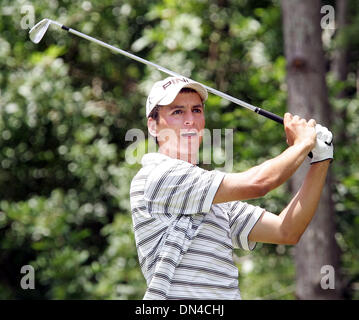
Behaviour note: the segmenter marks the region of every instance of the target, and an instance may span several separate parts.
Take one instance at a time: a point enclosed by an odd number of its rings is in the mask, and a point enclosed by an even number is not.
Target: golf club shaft
[[[68,27],[57,22],[49,19],[44,19],[41,21],[30,30],[30,38],[34,43],[38,43],[41,40],[50,24],[52,23],[69,32],[75,35],[90,41],[96,43],[101,46],[109,49],[117,53],[119,53],[144,64],[151,66],[169,75],[177,77],[181,77],[186,78],[181,75],[163,67],[139,57],[135,55],[113,46],[106,43],[102,41],[87,35],[76,30]],[[263,116],[281,124],[285,123],[284,122],[282,117],[240,100],[222,92],[202,84],[201,84],[208,91],[214,94],[230,101],[236,104],[246,108]],[[312,158],[312,153],[310,152],[308,156]]]
[[[96,43],[115,52],[119,53],[137,61],[142,63],[153,67],[169,75],[179,77],[184,77],[179,74],[161,66],[146,60],[135,55],[113,46],[95,38],[89,36],[66,26],[63,24],[61,28],[73,34],[83,38]],[[202,84],[208,91],[214,94],[230,101],[236,104],[246,108],[256,113],[265,117],[281,124],[284,124],[283,118],[275,114],[263,109],[254,106],[239,99],[233,97],[220,91]],[[313,157],[312,152],[307,155],[311,158]]]
[[[161,66],[146,60],[135,55],[113,46],[106,43],[102,41],[75,30],[64,25],[62,25],[61,28],[73,34],[83,38],[90,41],[97,43],[99,45],[126,56],[137,61],[155,68],[169,75],[179,77],[184,77],[179,74]],[[214,94],[232,102],[236,104],[246,108],[263,116],[279,123],[283,125],[283,118],[275,114],[252,105],[241,100],[233,97],[220,91],[202,84],[208,91]]]

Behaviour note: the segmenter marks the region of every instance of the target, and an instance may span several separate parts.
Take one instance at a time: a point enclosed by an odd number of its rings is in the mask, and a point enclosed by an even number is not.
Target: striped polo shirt
[[[142,157],[142,167],[131,182],[130,194],[133,225],[140,266],[147,283],[147,290],[143,299],[241,299],[238,283],[238,270],[233,261],[233,248],[240,248],[248,251],[254,249],[256,243],[248,241],[248,235],[265,209],[242,202],[236,201],[218,204],[211,204],[225,173],[216,170],[208,171],[182,160],[174,159],[159,153],[148,153]]]

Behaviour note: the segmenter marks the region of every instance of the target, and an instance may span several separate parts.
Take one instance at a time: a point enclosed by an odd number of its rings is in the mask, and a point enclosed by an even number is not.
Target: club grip
[[[283,118],[275,114],[268,111],[264,110],[260,108],[256,108],[255,112],[265,117],[277,122],[281,124],[284,124],[284,122]],[[308,155],[311,158],[313,158],[313,155],[311,151]]]
[[[268,111],[264,110],[260,108],[258,108],[254,111],[257,113],[261,115],[279,123],[282,124],[284,123],[283,118],[275,114]]]

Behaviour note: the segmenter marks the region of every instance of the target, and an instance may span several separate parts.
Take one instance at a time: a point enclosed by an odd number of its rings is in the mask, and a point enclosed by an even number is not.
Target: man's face
[[[156,122],[156,133],[160,148],[160,152],[179,159],[193,163],[197,163],[197,157],[199,148],[202,141],[203,131],[205,125],[204,108],[199,94],[195,92],[188,92],[184,93],[179,93],[174,101],[169,105],[159,107],[159,119],[157,124]],[[150,118],[150,121],[156,121]]]

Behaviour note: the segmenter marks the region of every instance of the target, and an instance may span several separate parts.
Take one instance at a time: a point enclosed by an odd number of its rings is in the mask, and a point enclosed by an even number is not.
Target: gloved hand
[[[333,136],[331,132],[325,127],[318,124],[315,127],[317,135],[315,147],[311,150],[313,157],[311,160],[311,164],[312,164],[323,161],[329,159],[331,159],[331,163],[333,160]]]

